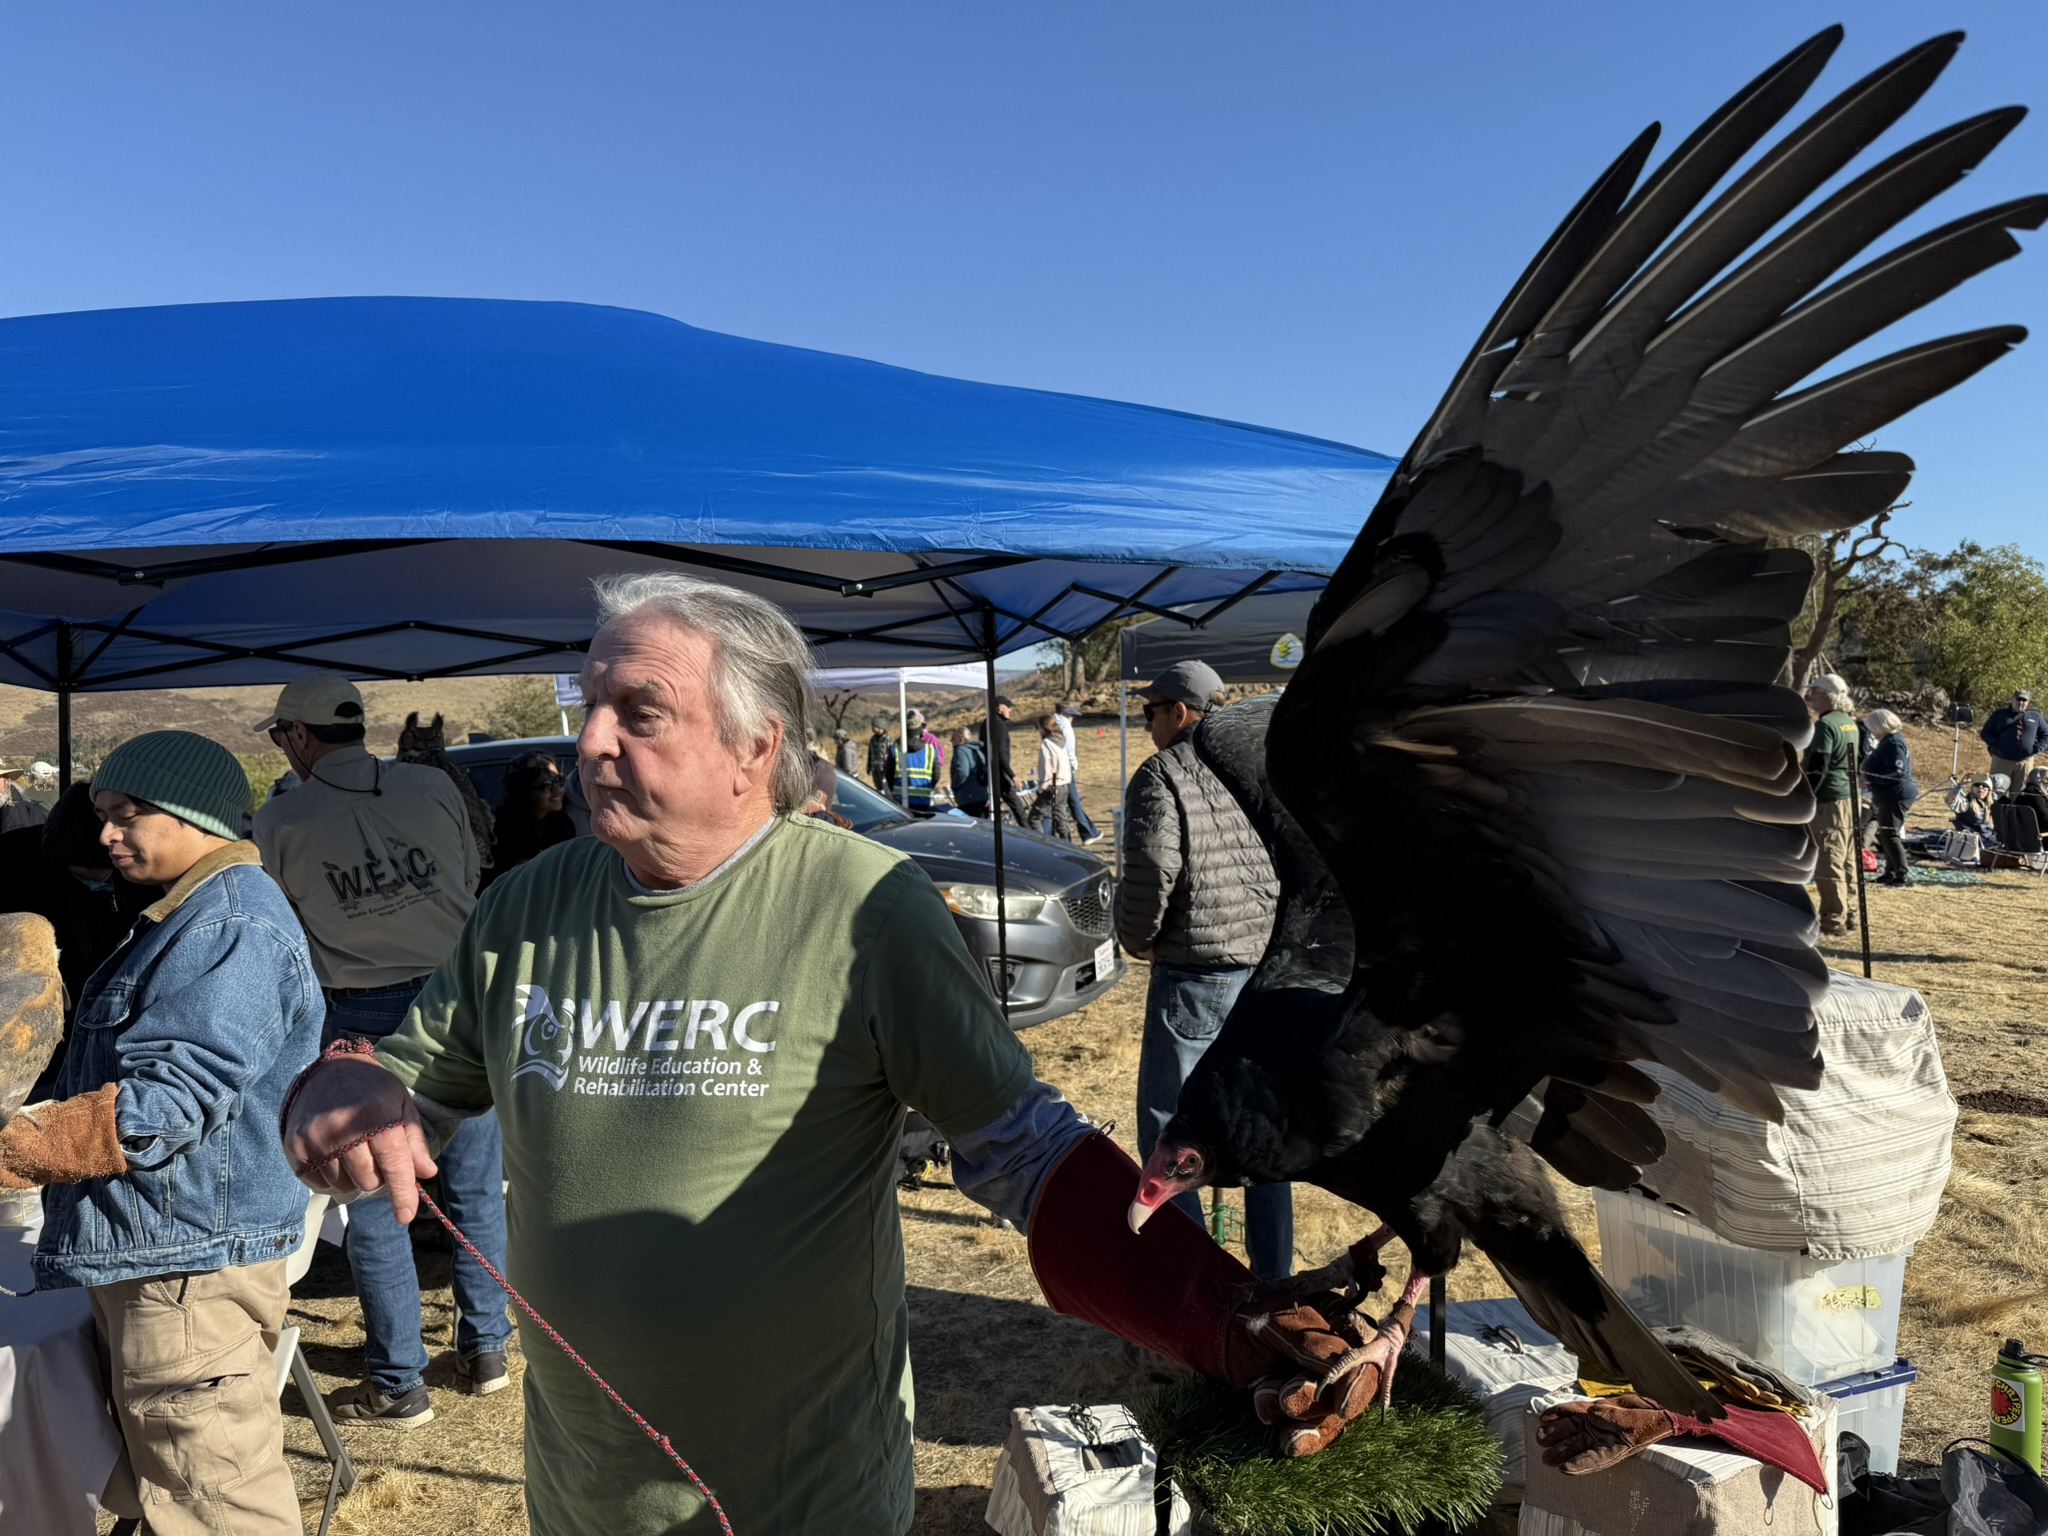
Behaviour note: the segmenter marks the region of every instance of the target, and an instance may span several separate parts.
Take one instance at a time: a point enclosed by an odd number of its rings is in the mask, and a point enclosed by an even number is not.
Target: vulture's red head
[[[1181,1193],[1198,1189],[1213,1179],[1213,1159],[1205,1148],[1185,1136],[1177,1117],[1162,1133],[1143,1167],[1137,1194],[1128,1211],[1128,1222],[1133,1232],[1139,1231],[1155,1210]]]

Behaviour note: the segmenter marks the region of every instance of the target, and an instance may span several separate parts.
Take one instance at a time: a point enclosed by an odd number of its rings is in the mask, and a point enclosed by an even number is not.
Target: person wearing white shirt
[[[1078,787],[1078,755],[1073,721],[1080,713],[1081,707],[1078,701],[1066,700],[1058,706],[1056,717],[1070,771],[1067,793],[1067,806],[1073,823],[1083,844],[1093,844],[1101,841],[1104,835],[1086,813]]]
[[[1075,833],[1069,810],[1069,796],[1073,783],[1073,768],[1068,749],[1061,739],[1061,716],[1048,714],[1039,719],[1041,738],[1037,769],[1038,789],[1032,809],[1032,825],[1041,825],[1048,835],[1063,841],[1071,841]]]

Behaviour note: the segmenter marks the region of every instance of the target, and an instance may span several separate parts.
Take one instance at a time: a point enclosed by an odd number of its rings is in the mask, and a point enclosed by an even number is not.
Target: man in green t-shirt
[[[803,685],[811,660],[788,617],[755,596],[681,576],[652,574],[600,583],[601,626],[586,663],[581,772],[596,837],[558,845],[494,883],[404,1024],[367,1056],[327,1055],[301,1078],[284,1125],[285,1150],[310,1184],[344,1194],[386,1187],[401,1221],[411,1217],[435,1129],[494,1106],[503,1130],[511,1278],[538,1309],[704,1476],[742,1536],[811,1532],[896,1536],[912,1517],[911,1394],[894,1164],[906,1104],[920,1109],[955,1143],[958,1187],[1029,1229],[1034,1267],[1055,1306],[1245,1386],[1315,1374],[1367,1341],[1258,1283],[1187,1220],[1125,1227],[1138,1170],[1034,1074],[930,880],[908,859],[799,811],[812,792]],[[711,1528],[710,1512],[676,1467],[544,1336],[526,1328],[527,1498],[534,1531],[625,1536]],[[1293,1416],[1296,1449],[1317,1450],[1370,1398],[1372,1366],[1363,1353]]]
[[[1859,764],[1857,725],[1846,682],[1830,673],[1815,680],[1806,690],[1806,704],[1815,718],[1814,731],[1801,762],[1817,806],[1808,831],[1816,852],[1815,884],[1818,893],[1821,933],[1827,937],[1847,937],[1859,854],[1852,781]]]

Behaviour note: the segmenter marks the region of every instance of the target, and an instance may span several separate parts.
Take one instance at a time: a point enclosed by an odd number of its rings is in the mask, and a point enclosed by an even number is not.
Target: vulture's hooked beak
[[[1131,1230],[1136,1234],[1157,1209],[1183,1192],[1198,1189],[1207,1179],[1206,1163],[1200,1151],[1192,1147],[1174,1144],[1162,1137],[1146,1161],[1136,1195],[1127,1212],[1127,1220]]]

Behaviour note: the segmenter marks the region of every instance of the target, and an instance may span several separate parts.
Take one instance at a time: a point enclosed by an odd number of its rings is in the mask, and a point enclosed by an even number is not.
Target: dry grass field
[[[147,729],[186,729],[219,741],[241,754],[261,746],[252,729],[275,708],[277,685],[78,695],[73,705],[73,736],[82,751],[106,747]],[[448,742],[458,742],[469,729],[480,729],[503,678],[447,678],[424,682],[370,682],[362,685],[368,716],[369,745],[376,751],[391,753],[408,712],[444,713]],[[54,695],[44,692],[0,684],[0,755],[15,760],[36,755],[55,762],[57,731]]]
[[[982,1532],[989,1475],[1013,1404],[1117,1400],[1142,1381],[1109,1336],[1049,1312],[1036,1295],[1022,1236],[1003,1230],[949,1188],[934,1186],[902,1196],[917,1388],[918,1533]],[[2038,1193],[2048,1166],[2048,1119],[1964,1112],[1955,1141],[1955,1170],[1944,1215],[1909,1265],[1901,1347],[1923,1371],[1909,1397],[1908,1456],[1934,1459],[1948,1439],[1984,1429],[1984,1374],[2003,1335],[2048,1336],[2048,1219]],[[1869,892],[1875,975],[1922,990],[1938,1020],[1953,1089],[2038,1091],[2039,1050],[2048,1049],[2041,928],[2048,913],[2048,880],[1996,872],[1977,884]],[[520,1393],[467,1399],[451,1383],[452,1314],[443,1241],[419,1227],[437,1421],[410,1435],[362,1428],[345,1432],[365,1479],[341,1505],[336,1531],[427,1536],[522,1532]],[[1040,1073],[1128,1143],[1145,974],[1140,965],[1095,1006],[1025,1034]],[[292,1307],[316,1371],[330,1387],[357,1376],[360,1331],[339,1252],[326,1248]],[[1323,1262],[1361,1233],[1365,1217],[1314,1190],[1298,1193],[1297,1244],[1303,1263]],[[1119,783],[1115,724],[1090,718],[1081,729],[1084,794],[1099,813],[1114,803]],[[294,1391],[286,1391],[288,1445],[314,1519],[326,1469]],[[1948,776],[1948,736],[1918,731],[1911,735],[1923,786],[1936,787]],[[1451,1278],[1453,1298],[1506,1294],[1492,1270],[1474,1258]],[[1583,1238],[1594,1241],[1589,1201],[1570,1200]],[[1860,959],[1846,948],[1831,955],[1836,966],[1853,969]],[[1942,815],[1931,795],[1917,820],[1930,825]],[[1151,750],[1134,729],[1131,766]]]

